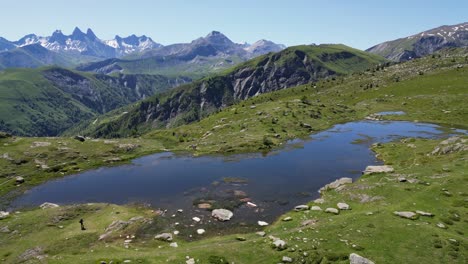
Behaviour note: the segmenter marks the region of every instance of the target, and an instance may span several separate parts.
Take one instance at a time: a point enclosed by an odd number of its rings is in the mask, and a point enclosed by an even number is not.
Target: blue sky
[[[228,1],[216,0],[132,0],[76,0],[72,1],[62,0],[17,0],[1,3],[0,35],[10,40],[16,40],[29,33],[35,33],[41,35],[49,35],[56,29],[60,29],[66,34],[70,34],[76,25],[84,31],[91,27],[100,39],[111,39],[117,34],[124,36],[132,34],[140,35],[144,34],[163,44],[170,44],[180,42],[188,42],[213,30],[221,31],[235,42],[253,42],[259,39],[267,39],[288,45],[318,43],[341,43],[358,48],[364,49],[381,42],[413,34],[441,25],[468,22],[468,1],[456,0],[435,1],[429,0],[402,1],[334,0],[321,1],[309,0],[234,0]]]

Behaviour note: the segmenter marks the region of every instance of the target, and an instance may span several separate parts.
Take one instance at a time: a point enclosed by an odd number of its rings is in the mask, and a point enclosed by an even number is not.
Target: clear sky
[[[381,42],[413,34],[442,25],[447,25],[468,22],[468,0],[446,0],[442,1],[424,0],[381,0],[325,0],[319,1],[309,0],[141,0],[3,0],[0,4],[0,35],[10,40],[16,40],[29,33],[35,33],[43,36],[50,35],[55,29],[60,29],[66,34],[70,34],[76,25],[84,31],[90,27],[100,39],[112,39],[115,35],[126,36],[132,34],[140,35],[144,34],[165,45],[180,42],[188,42],[213,30],[221,31],[233,41],[252,43],[259,39],[267,39],[290,46],[299,44],[322,43],[341,43],[357,48],[364,49]]]

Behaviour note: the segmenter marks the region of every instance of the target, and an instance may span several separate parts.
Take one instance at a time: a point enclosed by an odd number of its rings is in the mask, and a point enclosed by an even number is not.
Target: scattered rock
[[[293,261],[293,259],[289,257],[285,256],[282,257],[282,262],[285,263],[292,263]]]
[[[321,188],[320,187],[319,193],[321,193],[328,190],[332,189],[336,189],[340,187],[346,185],[344,184],[348,184],[352,183],[352,178],[344,177],[339,179],[338,179],[334,181],[333,182],[328,184]],[[323,200],[319,202],[323,202]]]
[[[203,229],[197,229],[196,233],[197,231],[197,234],[201,235],[205,233],[206,231]]]
[[[312,129],[312,126],[310,124],[306,123],[302,123],[301,126],[308,129]]]
[[[252,208],[256,208],[257,206],[257,205],[249,201],[245,204],[249,207]]]
[[[407,179],[404,177],[400,177],[402,176],[398,177],[398,181],[401,182],[407,182]]]
[[[15,179],[16,184],[21,184],[25,182],[25,179],[23,177],[19,176],[18,175]]]
[[[177,235],[181,233],[177,230],[176,230],[172,232],[174,233],[172,234]]]
[[[211,209],[212,207],[213,206],[209,203],[201,203],[196,206],[200,209]]]
[[[4,226],[0,228],[0,233],[10,233],[11,232],[8,226]]]
[[[256,234],[262,237],[263,237],[267,234],[263,231],[258,231],[260,232],[256,232]]]
[[[319,198],[315,200],[314,199],[314,203],[318,204],[322,204],[326,201],[322,198]]]
[[[172,247],[177,248],[178,246],[177,242],[172,242],[174,243],[170,243],[170,247]]]
[[[338,209],[343,210],[349,210],[350,208],[350,206],[348,204],[344,203],[340,202],[342,203],[337,203],[337,205]]]
[[[42,147],[46,147],[51,145],[51,143],[49,142],[33,142],[31,146],[31,148]]]
[[[281,220],[286,222],[288,221],[291,221],[293,219],[290,217],[286,217]]]
[[[241,236],[238,236],[237,238],[236,236],[236,240],[241,241],[246,241],[246,238]]]
[[[418,218],[418,214],[414,213],[415,212],[405,211],[395,211],[394,214],[395,215],[400,217],[403,218],[414,220]]]
[[[270,225],[266,222],[263,221],[259,221],[257,222],[259,226],[267,226]]]
[[[309,210],[309,206],[305,205],[297,205],[299,206],[295,206],[294,210],[297,211],[302,211]]]
[[[278,240],[275,240],[272,244],[274,248],[281,251],[281,250],[285,250],[287,247],[287,243],[284,241],[280,239],[276,239]]]
[[[437,223],[436,226],[443,229],[447,229],[447,227],[442,223]]]
[[[421,211],[419,210],[417,210],[416,213],[422,216],[426,216],[433,217],[434,215],[433,213]]]
[[[187,260],[186,263],[187,264],[195,264],[195,262],[194,258],[191,258]]]
[[[84,142],[85,141],[85,137],[78,135],[73,137],[75,138],[73,139],[80,141],[80,142]]]
[[[202,220],[198,217],[193,217],[192,220],[196,222],[200,222]]]
[[[322,211],[322,208],[319,206],[313,206],[309,209],[312,211]]]
[[[394,172],[394,168],[392,166],[386,165],[382,165],[380,166],[367,166],[365,170],[364,169],[363,174],[384,173],[387,173]]]
[[[173,240],[173,237],[171,233],[161,233],[163,234],[159,234],[155,236],[155,239],[163,241],[169,242]]]
[[[46,202],[42,204],[39,207],[43,209],[54,208],[60,207],[59,206],[59,205],[52,203]]]
[[[139,145],[133,144],[119,144],[118,146],[119,150],[124,150],[122,151],[128,152],[132,151],[137,148],[139,147]]]
[[[305,220],[301,222],[301,226],[303,227],[316,224],[317,222],[317,220],[313,219],[307,219],[309,220]]]
[[[361,256],[354,253],[351,253],[349,257],[350,263],[351,264],[374,264],[374,262]]]
[[[0,220],[5,219],[8,217],[9,217],[10,213],[5,211],[0,211]]]
[[[327,213],[339,214],[339,210],[335,208],[326,208],[325,211]]]
[[[45,258],[44,257],[44,251],[42,247],[34,247],[34,248],[24,251],[18,258],[19,262],[25,262],[34,258],[39,259]]]
[[[220,221],[226,221],[230,220],[233,216],[233,212],[229,210],[225,209],[216,209],[212,211],[212,217],[213,217]]]

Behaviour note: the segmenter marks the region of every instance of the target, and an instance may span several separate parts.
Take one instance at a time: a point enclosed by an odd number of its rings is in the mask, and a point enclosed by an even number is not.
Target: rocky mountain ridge
[[[452,47],[463,47],[468,46],[468,22],[455,25],[447,25],[432,29],[410,36],[382,43],[365,50],[371,53],[377,54],[394,61],[406,61],[414,58],[418,58],[435,52],[443,48]]]

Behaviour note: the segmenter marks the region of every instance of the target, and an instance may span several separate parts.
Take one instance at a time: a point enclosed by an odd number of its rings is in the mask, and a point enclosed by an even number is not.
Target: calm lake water
[[[194,199],[201,198],[216,200],[232,195],[234,191],[241,191],[259,207],[255,210],[244,205],[234,210],[233,222],[244,222],[251,225],[258,220],[272,221],[281,214],[292,209],[296,205],[318,198],[318,189],[328,183],[338,178],[345,177],[358,178],[367,165],[381,164],[369,149],[371,144],[377,142],[386,142],[405,137],[435,138],[448,136],[447,131],[443,132],[437,125],[406,122],[363,121],[337,125],[330,129],[311,136],[309,140],[293,141],[288,143],[283,150],[277,151],[264,156],[260,154],[237,155],[228,157],[210,156],[200,157],[180,156],[169,153],[162,153],[138,158],[130,165],[98,169],[48,182],[32,189],[14,201],[11,206],[15,208],[37,205],[46,202],[64,204],[94,202],[104,202],[120,204],[135,203],[148,203],[154,208],[168,209],[168,213],[172,214],[179,208],[184,209],[187,214],[209,217],[209,212],[197,209],[193,204]],[[247,179],[248,183],[236,184],[223,182],[224,177],[239,177]]]

